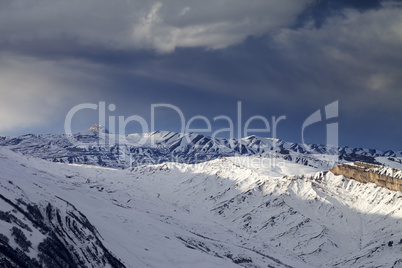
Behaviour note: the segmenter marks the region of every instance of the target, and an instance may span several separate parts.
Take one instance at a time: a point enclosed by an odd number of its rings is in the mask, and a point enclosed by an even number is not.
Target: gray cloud
[[[112,49],[154,49],[160,52],[171,52],[177,47],[203,47],[213,49],[222,48],[239,43],[249,36],[261,35],[292,24],[298,15],[311,0],[256,0],[251,4],[240,0],[204,1],[187,1],[175,0],[167,2],[145,1],[80,1],[76,0],[68,1],[51,1],[47,0],[33,1],[16,0],[18,1],[2,1],[0,11],[0,40],[4,43],[8,42],[15,43],[26,41],[33,42],[43,40],[75,40],[82,45],[100,46]]]
[[[352,10],[345,10],[342,16],[334,16],[319,28],[311,26],[296,30],[285,29],[279,34],[275,36],[275,40],[280,46],[282,50],[286,52],[284,58],[302,71],[303,77],[309,78],[310,83],[306,85],[328,93],[333,92],[349,94],[383,94],[392,100],[396,100],[393,94],[400,95],[400,86],[402,85],[401,72],[402,54],[396,52],[402,45],[402,14],[400,9],[383,8],[362,13]]]
[[[286,129],[287,140],[297,140],[298,122],[315,110],[335,100],[340,100],[343,131],[348,138],[343,144],[365,141],[366,147],[400,146],[401,126],[386,134],[381,130],[389,125],[398,125],[402,113],[401,68],[402,27],[401,6],[395,2],[370,1],[369,5],[360,1],[354,6],[345,0],[333,10],[331,1],[255,1],[251,3],[242,1],[183,1],[175,0],[167,2],[147,1],[27,1],[0,1],[0,81],[0,130],[9,133],[19,128],[22,135],[27,126],[45,127],[57,125],[60,132],[66,112],[74,105],[85,102],[96,103],[101,100],[116,103],[118,115],[140,114],[149,117],[150,103],[168,102],[181,107],[188,117],[200,113],[210,118],[222,114],[235,115],[235,103],[241,99],[248,115],[261,114],[266,116],[286,114],[293,125]],[[312,3],[318,3],[318,13],[324,2],[326,12],[304,16],[300,15],[316,7]],[[370,146],[371,140],[383,134],[390,137]],[[174,131],[174,124],[168,117],[162,122]],[[94,122],[84,116],[80,129]],[[375,120],[380,126],[373,128],[371,120]],[[354,134],[357,125],[363,134]],[[302,18],[303,23],[293,26]]]
[[[103,82],[102,78],[91,75],[88,69],[93,71],[97,67],[90,64],[73,60],[60,63],[28,57],[2,54],[0,58],[0,129],[3,132],[27,129],[34,126],[40,126],[61,121],[66,113],[65,109],[70,105],[79,99],[83,99],[87,96],[96,91],[97,86]]]
[[[147,48],[152,47],[157,50],[163,52],[168,52],[172,51],[177,47],[195,47],[200,46],[213,49],[225,48],[225,47],[242,42],[247,36],[257,36],[271,32],[292,24],[298,15],[306,6],[309,1],[298,1],[286,0],[281,2],[275,1],[255,1],[251,4],[243,1],[188,1],[184,3],[171,2],[164,10],[164,3],[158,2],[151,7],[150,11],[142,16],[139,22],[134,28],[134,43],[143,48]]]
[[[255,40],[250,40],[246,44],[223,51],[205,53],[203,57],[194,58],[189,62],[183,59],[178,61],[176,54],[174,64],[172,64],[172,56],[146,62],[138,66],[133,66],[132,71],[138,75],[192,86],[196,85],[204,89],[256,100],[263,98],[286,102],[294,98],[308,105],[319,100],[327,100],[339,98],[347,94],[348,106],[358,109],[362,106],[366,106],[368,101],[375,103],[382,99],[394,102],[401,93],[400,88],[402,84],[401,72],[402,54],[396,52],[402,45],[402,10],[389,7],[362,13],[351,9],[344,10],[342,15],[330,17],[321,27],[316,28],[313,23],[297,29],[284,28],[278,33]],[[360,99],[361,94],[374,97]],[[190,64],[193,59],[198,64]],[[187,58],[191,58],[193,54],[189,53]],[[381,98],[375,97],[382,94]],[[243,94],[246,89],[247,95]]]

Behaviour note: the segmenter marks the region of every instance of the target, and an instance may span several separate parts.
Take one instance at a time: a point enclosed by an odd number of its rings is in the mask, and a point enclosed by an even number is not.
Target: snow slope
[[[23,249],[15,240],[11,230],[13,226],[21,229],[31,244],[26,255],[40,261],[41,248],[40,243],[52,232],[73,255],[85,265],[91,267],[118,267],[122,264],[127,267],[396,267],[402,267],[401,253],[402,249],[402,193],[388,190],[372,184],[363,184],[327,172],[323,166],[313,167],[282,159],[257,156],[226,157],[196,164],[166,163],[155,165],[144,165],[124,170],[91,166],[55,163],[21,155],[5,149],[0,149],[0,195],[0,210],[23,220],[32,232],[23,228],[14,221],[10,223],[0,218],[0,233],[8,238],[7,244],[0,236],[0,245],[7,245],[16,252]],[[33,218],[29,205],[35,206],[43,217],[42,222],[51,230],[44,234],[28,217]],[[4,199],[19,206],[28,216],[24,216]],[[75,220],[77,228],[84,234],[74,233],[74,224],[66,224]],[[79,251],[89,245],[89,251]],[[58,222],[57,211],[61,217]]]

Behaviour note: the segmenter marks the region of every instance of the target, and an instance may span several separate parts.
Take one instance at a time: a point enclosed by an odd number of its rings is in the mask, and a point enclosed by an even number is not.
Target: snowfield
[[[53,244],[59,241],[73,253],[65,261],[72,267],[402,267],[402,193],[388,190],[373,184],[363,184],[328,172],[325,165],[308,166],[291,161],[263,156],[225,157],[197,164],[167,163],[156,165],[145,165],[123,170],[103,167],[55,163],[15,153],[7,149],[0,149],[0,212],[8,217],[0,217],[0,265],[4,255],[4,247],[26,255],[43,266],[43,241],[52,237]],[[23,232],[30,245],[26,251],[16,234],[12,234],[12,227],[16,227]]]

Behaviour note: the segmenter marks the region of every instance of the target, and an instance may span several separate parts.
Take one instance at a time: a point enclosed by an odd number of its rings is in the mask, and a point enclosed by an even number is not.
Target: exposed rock
[[[97,134],[102,133],[109,134],[109,133],[108,129],[107,129],[101,125],[99,124],[95,124],[91,126],[88,131],[89,133],[93,133]]]
[[[348,178],[356,180],[363,183],[374,183],[382,187],[385,187],[391,190],[398,191],[402,191],[402,170],[393,169],[376,165],[360,162],[355,162],[352,164],[344,164],[336,166],[330,171],[336,175],[342,175]]]

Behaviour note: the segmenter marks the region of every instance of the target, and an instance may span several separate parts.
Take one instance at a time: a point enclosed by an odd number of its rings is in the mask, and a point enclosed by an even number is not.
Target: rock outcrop
[[[363,183],[374,183],[382,187],[385,187],[391,190],[398,191],[402,191],[402,171],[400,170],[361,162],[355,162],[352,164],[344,164],[336,166],[330,171],[336,175],[342,175],[348,178],[356,180]]]

